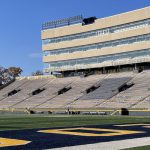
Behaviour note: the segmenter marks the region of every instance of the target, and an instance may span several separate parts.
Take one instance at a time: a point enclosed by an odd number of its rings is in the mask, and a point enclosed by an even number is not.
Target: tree
[[[17,77],[24,71],[19,67],[9,67],[8,70],[9,73],[13,75],[11,76]]]
[[[0,66],[0,86],[6,84],[12,80],[14,79],[14,78],[10,72],[9,73],[8,69],[5,68]]]
[[[43,72],[39,70],[37,70],[37,71],[32,73],[32,76],[38,76],[43,75]]]

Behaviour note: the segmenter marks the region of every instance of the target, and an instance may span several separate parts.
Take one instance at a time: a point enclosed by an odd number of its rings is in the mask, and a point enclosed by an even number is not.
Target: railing
[[[82,19],[82,15],[80,15],[72,17],[59,20],[48,22],[42,24],[42,30],[51,29],[51,28],[55,28],[68,25],[79,23],[82,23],[83,17]]]

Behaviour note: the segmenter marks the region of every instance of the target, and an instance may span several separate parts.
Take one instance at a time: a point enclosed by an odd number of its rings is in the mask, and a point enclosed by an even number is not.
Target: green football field
[[[0,131],[5,130],[14,130],[31,129],[40,128],[59,127],[69,127],[87,125],[95,125],[114,124],[134,123],[150,123],[150,117],[143,117],[119,116],[99,116],[79,115],[43,115],[45,114],[37,115],[38,114],[30,115],[21,115],[23,114],[11,115],[1,114],[0,117]],[[128,150],[149,150],[150,148],[150,146],[144,146],[146,147],[132,148]]]
[[[98,116],[80,115],[57,115],[18,115],[5,115],[1,114],[0,117],[0,130],[6,130],[31,129],[38,128],[57,127],[66,127],[88,125],[93,125],[112,124],[131,123],[150,123],[150,117],[143,117],[117,116]]]
[[[127,149],[124,150],[150,150],[150,146],[145,146],[143,147],[139,147]]]

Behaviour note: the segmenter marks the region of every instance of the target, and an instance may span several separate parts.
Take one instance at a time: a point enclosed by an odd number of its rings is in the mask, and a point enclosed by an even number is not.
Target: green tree
[[[8,70],[14,77],[18,77],[23,71],[20,67],[9,67]]]

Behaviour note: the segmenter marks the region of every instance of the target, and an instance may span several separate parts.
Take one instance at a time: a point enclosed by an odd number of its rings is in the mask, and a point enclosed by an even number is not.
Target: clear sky
[[[14,66],[21,67],[23,71],[22,75],[29,75],[33,72],[37,70],[42,70],[43,66],[42,61],[41,41],[40,37],[41,31],[41,26],[43,22],[51,21],[64,18],[78,15],[82,14],[84,17],[88,17],[95,16],[98,18],[109,16],[120,13],[148,6],[150,6],[150,0],[0,0],[0,60],[0,65],[6,67]]]

